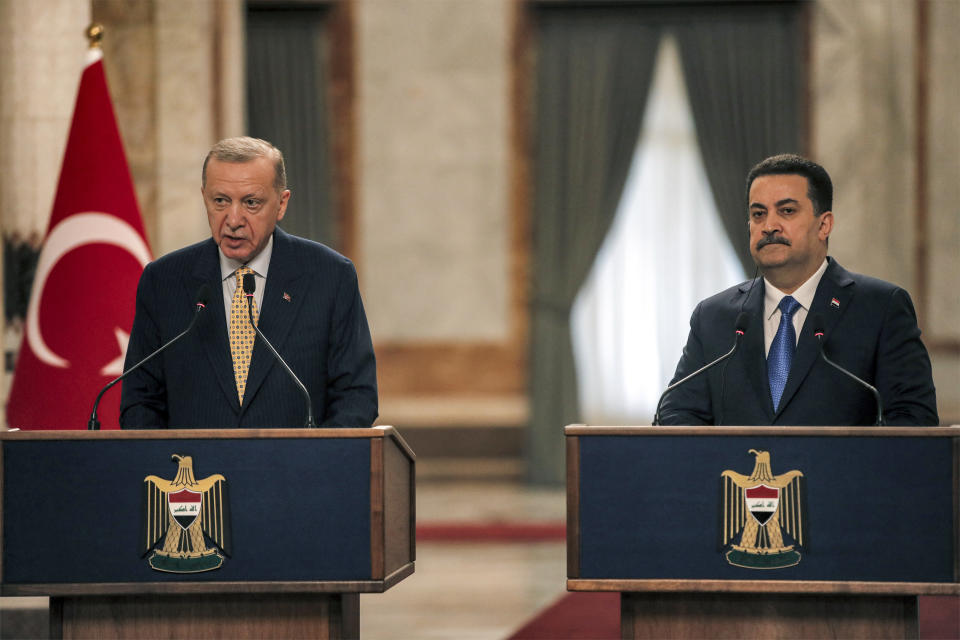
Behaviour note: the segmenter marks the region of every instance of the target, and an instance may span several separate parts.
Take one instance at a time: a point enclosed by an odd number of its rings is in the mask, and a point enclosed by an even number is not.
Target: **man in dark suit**
[[[796,155],[780,155],[764,160],[752,169],[747,180],[750,250],[761,276],[703,300],[693,312],[688,340],[674,376],[676,382],[732,349],[735,325],[740,312],[747,313],[747,326],[740,346],[732,358],[669,393],[663,403],[660,423],[679,425],[714,424],[747,425],[873,425],[877,418],[877,405],[871,392],[820,359],[815,329],[824,330],[824,351],[831,360],[878,388],[887,425],[935,425],[939,424],[930,360],[921,339],[916,316],[909,294],[893,284],[849,272],[827,254],[828,238],[833,226],[832,183],[824,168]]]
[[[259,328],[309,390],[318,426],[370,427],[377,416],[375,358],[354,267],[349,260],[321,244],[287,234],[275,226],[285,215],[289,197],[282,154],[266,141],[250,138],[230,138],[214,145],[203,164],[202,191],[212,238],[166,255],[147,266],[138,285],[135,317],[124,368],[131,366],[185,329],[196,312],[197,295],[205,283],[212,294],[191,333],[123,381],[120,424],[125,428],[246,427],[295,427],[305,425],[306,401],[298,387],[258,337],[253,336],[241,276],[250,271],[255,279],[254,312]]]

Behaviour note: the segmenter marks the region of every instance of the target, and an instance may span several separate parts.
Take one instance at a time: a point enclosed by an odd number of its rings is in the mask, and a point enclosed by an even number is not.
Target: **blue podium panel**
[[[579,574],[580,579],[806,580],[831,581],[955,582],[955,511],[957,503],[953,437],[879,437],[736,435],[587,435],[579,428]],[[730,554],[740,535],[724,543],[722,533],[731,520],[761,522],[773,512],[763,512],[764,499],[768,505],[780,505],[779,522],[793,521],[793,536],[783,527],[781,548],[792,547],[794,565],[763,569],[763,554],[741,555],[757,566],[739,566]],[[769,454],[767,481],[756,480],[761,451]],[[723,483],[723,472],[740,479],[740,484]],[[781,488],[790,477],[789,488]]]
[[[174,581],[219,582],[371,580],[371,444],[369,438],[182,438],[178,439],[12,440],[3,441],[3,492],[2,583],[129,583]],[[223,525],[229,529],[229,547],[219,568],[193,573],[174,573],[153,569],[142,544],[146,507],[144,489],[147,475],[173,481],[179,471],[174,455],[191,456],[197,482],[218,474],[225,479]],[[162,528],[169,524],[165,509],[190,509],[191,494],[185,492],[182,504],[161,503]]]

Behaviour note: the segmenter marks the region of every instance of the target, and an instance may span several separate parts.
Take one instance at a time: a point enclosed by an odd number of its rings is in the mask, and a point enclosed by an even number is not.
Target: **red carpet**
[[[510,636],[508,640],[613,640],[620,637],[619,593],[602,592],[598,593],[574,592],[563,595],[536,615]],[[555,542],[565,540],[566,524],[561,522],[531,523],[491,523],[433,522],[417,525],[417,540],[421,542]],[[923,596],[918,598],[918,635],[921,640],[960,640],[960,596]]]
[[[919,596],[918,601],[918,635],[921,640],[960,640],[960,597],[954,596]]]
[[[599,593],[573,592],[563,596],[539,613],[511,636],[507,640],[615,640],[620,638],[620,612],[619,593],[598,592]]]
[[[443,541],[448,542],[549,542],[564,541],[566,534],[566,523],[547,522],[543,523],[449,523],[436,522],[417,525],[417,540],[423,542]]]
[[[615,640],[620,638],[619,607],[619,593],[588,593],[577,592],[562,595],[552,604],[541,611],[510,636],[510,640]],[[489,542],[496,543],[519,542],[563,542],[566,536],[566,524],[562,522],[528,523],[456,523],[430,522],[417,525],[417,542]],[[558,585],[559,591],[564,585]]]

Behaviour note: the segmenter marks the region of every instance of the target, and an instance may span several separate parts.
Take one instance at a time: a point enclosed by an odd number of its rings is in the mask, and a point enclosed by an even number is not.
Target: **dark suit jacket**
[[[178,428],[303,427],[307,405],[300,390],[258,337],[251,358],[243,407],[238,401],[224,311],[218,249],[212,238],[161,257],[146,267],[138,285],[135,317],[124,368],[128,368],[185,329],[194,315],[196,293],[205,282],[213,293],[192,332],[122,382],[120,425],[125,428]],[[258,326],[311,393],[315,418],[320,426],[370,427],[378,414],[374,352],[353,266],[349,260],[321,244],[286,234],[277,227]]]
[[[824,351],[829,358],[879,389],[887,425],[935,425],[939,424],[930,360],[921,339],[915,312],[908,292],[889,283],[847,271],[830,257],[829,264],[818,287],[798,341],[797,348],[778,412],[774,411],[768,383],[763,328],[764,279],[740,284],[701,302],[693,312],[689,336],[674,377],[674,382],[727,352],[734,343],[734,322],[742,309],[749,314],[749,324],[737,353],[729,360],[669,393],[663,403],[661,423],[677,425],[717,424],[740,425],[873,425],[877,415],[873,394],[820,359],[811,316],[820,313],[824,320]]]

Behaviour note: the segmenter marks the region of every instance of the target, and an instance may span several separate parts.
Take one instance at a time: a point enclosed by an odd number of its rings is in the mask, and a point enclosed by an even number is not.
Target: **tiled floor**
[[[502,640],[563,593],[564,587],[564,545],[560,543],[461,544],[431,543],[418,546],[416,573],[385,593],[361,596],[361,637],[367,640],[424,639]]]
[[[436,639],[497,640],[506,638],[539,610],[565,593],[565,546],[563,541],[534,543],[454,542],[417,542],[416,573],[385,593],[361,596],[361,636],[368,640],[403,639]],[[530,489],[516,484],[450,484],[421,484],[418,488],[417,513],[419,523],[445,522],[506,523],[563,522],[566,515],[563,490]]]
[[[543,542],[418,542],[415,573],[385,593],[361,596],[361,636],[367,640],[431,640],[435,639],[500,640],[508,636],[541,609],[565,593],[565,547],[562,541]],[[565,518],[565,499],[563,490],[530,489],[519,484],[483,482],[435,482],[420,482],[417,491],[417,515],[419,523],[562,523]],[[45,636],[45,598],[0,598],[0,639]]]

